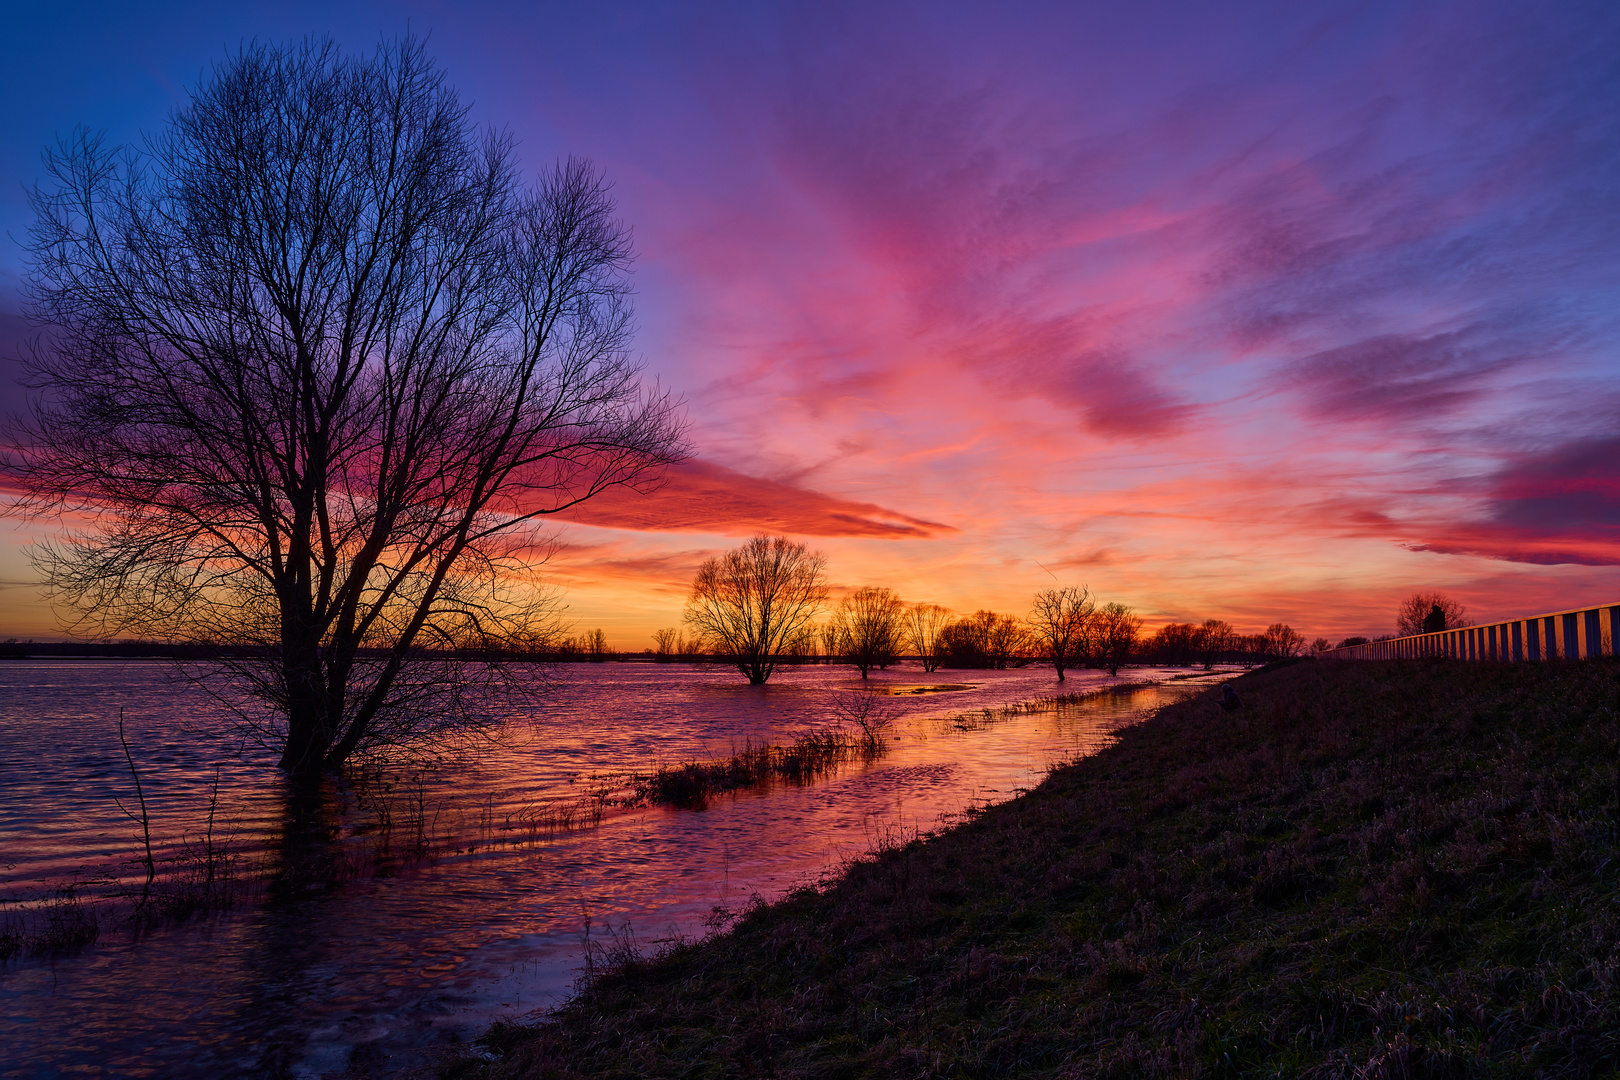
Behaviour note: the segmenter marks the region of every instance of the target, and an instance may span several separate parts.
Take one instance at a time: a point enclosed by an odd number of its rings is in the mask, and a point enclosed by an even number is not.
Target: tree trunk
[[[293,642],[284,647],[283,673],[287,694],[287,740],[279,764],[282,769],[293,774],[314,774],[321,769],[331,728],[316,649],[298,648]]]

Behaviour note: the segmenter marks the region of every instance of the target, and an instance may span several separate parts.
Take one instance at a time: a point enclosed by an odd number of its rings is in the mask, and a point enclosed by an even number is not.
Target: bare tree
[[[834,694],[830,701],[831,710],[839,727],[851,727],[860,732],[861,749],[869,756],[875,756],[881,752],[884,744],[896,722],[905,713],[905,709],[894,701],[866,691],[844,691]]]
[[[1028,631],[1016,616],[999,614],[988,610],[981,610],[956,620],[941,632],[941,643],[954,666],[1005,669],[1013,659],[1021,656],[1028,643]]]
[[[678,652],[679,640],[679,634],[676,628],[667,628],[656,631],[653,636],[654,642],[654,656],[660,662],[667,662]]]
[[[605,632],[601,627],[588,632],[583,639],[583,651],[588,654],[591,661],[596,662],[603,662],[613,653],[607,643]]]
[[[1042,590],[1036,594],[1031,615],[1028,621],[1030,633],[1053,665],[1059,681],[1064,681],[1066,669],[1083,663],[1089,652],[1089,633],[1095,610],[1095,604],[1086,586]]]
[[[841,663],[843,655],[843,648],[846,641],[846,635],[835,611],[826,623],[820,625],[817,632],[827,664]]]
[[[1222,662],[1233,649],[1237,641],[1237,634],[1233,627],[1223,620],[1209,619],[1196,628],[1193,635],[1193,650],[1205,670],[1210,670],[1217,662]]]
[[[1297,656],[1304,649],[1306,642],[1304,636],[1287,625],[1279,623],[1270,625],[1263,634],[1265,653],[1268,658],[1281,659]]]
[[[841,645],[840,651],[859,671],[864,681],[872,667],[886,667],[898,653],[902,634],[902,615],[905,607],[898,595],[888,588],[867,586],[856,589],[841,600],[833,616],[832,624],[837,626]]]
[[[1428,632],[1426,625],[1436,630],[1458,629],[1472,625],[1472,621],[1461,603],[1439,592],[1417,592],[1403,600],[1397,611],[1397,636],[1413,635]]]
[[[785,643],[783,651],[792,664],[798,665],[815,662],[819,638],[818,628],[812,625],[805,625]]]
[[[999,670],[1012,666],[1014,661],[1021,661],[1026,658],[1032,644],[1028,628],[1022,620],[1012,615],[1001,615],[996,618],[989,628],[988,641],[988,654],[992,667]]]
[[[765,683],[773,672],[778,658],[817,614],[828,593],[824,582],[825,556],[785,537],[758,535],[736,550],[704,561],[696,575],[684,615],[687,622],[713,642],[717,652],[732,662],[755,686]]]
[[[1098,663],[1107,668],[1110,676],[1116,676],[1120,667],[1129,661],[1135,651],[1140,634],[1141,621],[1129,606],[1111,601],[1096,611],[1093,617],[1095,652]]]
[[[1157,630],[1145,647],[1145,651],[1152,655],[1159,663],[1177,666],[1191,665],[1196,654],[1199,628],[1189,623],[1170,623]]]
[[[492,655],[541,646],[556,633],[555,613],[534,575],[549,550],[539,520],[618,484],[645,488],[682,453],[678,412],[669,397],[643,389],[629,352],[628,235],[595,168],[571,159],[530,184],[520,180],[508,138],[479,130],[417,42],[408,38],[354,59],[323,43],[246,46],[212,72],[144,150],[115,150],[82,131],[45,155],[50,186],[35,188],[29,310],[47,330],[31,361],[40,399],[11,437],[10,474],[27,513],[76,515],[90,524],[39,553],[46,581],[72,612],[72,632],[160,637],[221,645],[216,661],[265,707],[243,712],[280,746],[282,768],[301,775],[336,766],[358,753],[450,734],[487,711],[488,698],[472,692]]]
[[[950,620],[950,612],[946,608],[933,604],[918,604],[912,606],[904,615],[904,629],[906,642],[918,655],[926,672],[931,673],[938,668],[944,653],[942,632]]]

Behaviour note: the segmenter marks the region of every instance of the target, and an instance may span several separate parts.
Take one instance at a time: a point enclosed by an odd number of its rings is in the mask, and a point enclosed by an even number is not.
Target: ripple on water
[[[629,930],[645,943],[701,933],[711,910],[786,892],[898,833],[926,832],[990,795],[1034,785],[1050,763],[1096,750],[1122,724],[1195,687],[1156,687],[1058,711],[1001,715],[998,707],[1110,681],[1073,675],[1060,687],[1043,671],[975,672],[971,683],[918,682],[915,669],[877,672],[865,683],[844,667],[783,668],[767,687],[749,687],[715,667],[628,664],[574,665],[483,754],[455,769],[395,772],[385,784],[333,786],[310,805],[287,797],[268,751],[234,735],[217,707],[194,687],[168,680],[164,665],[123,661],[25,661],[0,666],[0,897],[37,903],[74,881],[86,895],[134,881],[134,831],[112,800],[133,794],[115,730],[120,708],[146,791],[160,860],[178,858],[203,835],[210,792],[218,777],[217,835],[266,881],[226,915],[132,933],[116,924],[78,954],[8,963],[0,977],[0,1076],[83,1075],[259,1076],[272,1067],[309,1077],[364,1059],[405,1063],[451,1035],[467,1037],[495,1018],[555,1002],[573,983],[586,936]],[[621,776],[667,762],[722,757],[748,744],[781,743],[829,720],[837,693],[875,688],[906,703],[888,756],[803,787],[783,783],[716,799],[702,812],[604,807],[590,792]],[[987,709],[994,719],[963,730],[938,718]]]

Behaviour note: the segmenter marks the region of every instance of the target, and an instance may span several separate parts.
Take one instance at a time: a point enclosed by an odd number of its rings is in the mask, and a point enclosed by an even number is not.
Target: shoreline
[[[495,1025],[478,1055],[449,1061],[428,1076],[476,1078],[668,1075],[1183,1075],[1512,1074],[1528,1066],[1602,1070],[1620,1063],[1620,979],[1620,927],[1613,738],[1600,720],[1615,692],[1620,665],[1595,661],[1535,668],[1418,662],[1304,663],[1239,676],[1246,708],[1227,715],[1204,693],[1125,729],[1101,754],[1057,766],[1034,791],[965,815],[961,825],[858,858],[834,881],[737,914],[726,933],[649,957],[624,946],[572,999],[536,1023]]]

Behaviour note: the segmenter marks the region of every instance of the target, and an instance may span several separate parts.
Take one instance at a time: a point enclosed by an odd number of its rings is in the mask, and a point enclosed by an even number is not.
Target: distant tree
[[[1352,636],[1342,639],[1335,648],[1344,648],[1359,645],[1368,644],[1370,640],[1363,636]]]
[[[1263,636],[1267,657],[1275,659],[1295,657],[1303,650],[1305,643],[1304,636],[1285,624],[1277,623],[1268,627]]]
[[[991,628],[998,617],[995,613],[987,610],[980,610],[969,615],[965,615],[948,624],[941,633],[941,644],[948,659],[949,665],[955,667],[980,668],[989,666],[990,636]]]
[[[1194,639],[1194,651],[1205,670],[1210,670],[1217,662],[1222,662],[1233,649],[1237,636],[1233,626],[1222,620],[1208,619],[1197,628]]]
[[[816,653],[819,638],[818,627],[807,625],[791,638],[784,647],[784,653],[791,663],[798,665],[813,661]]]
[[[646,486],[683,453],[675,402],[642,386],[630,348],[630,240],[599,171],[579,160],[558,164],[529,184],[502,132],[482,129],[415,39],[405,38],[366,56],[345,56],[331,43],[247,44],[213,69],[150,139],[123,149],[81,131],[48,153],[30,238],[29,313],[45,332],[32,358],[33,416],[10,429],[7,480],[22,512],[82,523],[78,532],[38,550],[40,570],[76,634],[217,644],[199,681],[280,752],[280,768],[306,778],[362,755],[434,744],[487,722],[489,699],[473,690],[502,669],[490,661],[512,652],[544,652],[558,632],[555,606],[524,589],[546,544],[538,522],[617,485]]]
[[[1136,649],[1140,633],[1141,619],[1135,616],[1131,608],[1121,603],[1111,602],[1096,610],[1093,619],[1095,630],[1093,637],[1097,661],[1108,670],[1110,676],[1116,676],[1120,667],[1127,663]]]
[[[1012,666],[1015,661],[1021,662],[1033,645],[1028,629],[1022,620],[1012,615],[999,615],[991,625],[988,635],[990,667],[1000,670]]]
[[[677,641],[676,653],[684,661],[691,663],[699,663],[705,659],[708,646],[708,642],[702,633],[695,633],[681,636]]]
[[[1439,610],[1443,623],[1438,629],[1455,629],[1473,625],[1465,607],[1459,602],[1439,592],[1416,592],[1402,601],[1397,612],[1397,636],[1405,636],[1427,632],[1424,628],[1425,622],[1435,610]]]
[[[1318,654],[1328,651],[1332,646],[1329,640],[1323,637],[1319,637],[1311,643],[1311,653]]]
[[[696,574],[685,612],[686,622],[713,642],[716,652],[730,661],[755,685],[764,685],[774,670],[777,658],[816,615],[827,594],[824,555],[786,537],[758,535],[736,550],[705,560]]]
[[[656,659],[661,662],[668,662],[678,652],[679,632],[674,628],[667,628],[656,631],[653,636],[654,640],[654,654]]]
[[[1004,669],[1022,654],[1028,641],[1027,631],[1019,618],[981,609],[948,625],[941,633],[941,644],[953,667]]]
[[[601,627],[588,632],[585,636],[583,651],[587,653],[592,662],[604,662],[612,652],[607,643],[605,632]]]
[[[842,663],[843,658],[843,649],[845,641],[845,634],[835,612],[828,620],[817,629],[824,657],[828,664]]]
[[[1195,662],[1198,628],[1191,623],[1169,623],[1159,629],[1148,642],[1146,649],[1158,662],[1170,666],[1186,666]]]
[[[905,638],[908,645],[919,657],[926,672],[932,673],[938,668],[944,653],[941,634],[950,621],[950,611],[936,604],[918,604],[912,606],[906,613],[904,621]]]
[[[864,681],[872,667],[886,667],[898,653],[901,641],[904,604],[892,589],[868,586],[856,589],[841,600],[832,618],[841,636],[841,654],[859,670]]]
[[[1036,594],[1028,624],[1029,632],[1036,645],[1052,663],[1059,681],[1064,681],[1066,669],[1084,662],[1090,650],[1088,640],[1095,609],[1094,601],[1084,585],[1041,590]]]

